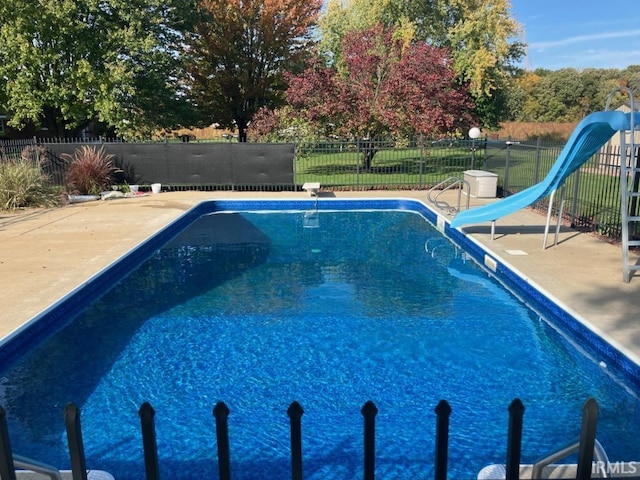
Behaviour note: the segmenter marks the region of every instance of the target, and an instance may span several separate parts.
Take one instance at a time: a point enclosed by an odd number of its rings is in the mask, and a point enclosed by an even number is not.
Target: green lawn
[[[432,148],[426,149],[410,148],[381,149],[375,154],[370,170],[364,170],[363,153],[353,149],[340,152],[312,152],[300,155],[296,161],[296,182],[300,184],[313,181],[329,186],[352,186],[356,187],[379,186],[402,186],[424,188],[431,186],[451,176],[462,176],[464,171],[471,167],[471,153],[463,148]]]
[[[483,169],[498,174],[500,187],[507,187],[510,192],[517,192],[543,180],[557,159],[561,147],[539,148],[498,148],[478,149],[475,153],[475,162],[472,162],[472,151],[468,142],[457,142],[432,144],[425,148],[381,148],[376,154],[369,170],[363,170],[363,154],[353,145],[344,146],[342,151],[334,146],[323,150],[308,151],[302,154],[299,150],[295,168],[297,183],[318,182],[327,187],[340,187],[356,189],[381,188],[403,188],[428,189],[450,177],[462,178],[466,169]],[[574,174],[568,179],[565,189],[565,215],[573,214],[577,225],[595,230],[615,238],[619,235],[620,223],[619,170],[603,172],[596,167],[593,160],[583,167],[578,175]]]

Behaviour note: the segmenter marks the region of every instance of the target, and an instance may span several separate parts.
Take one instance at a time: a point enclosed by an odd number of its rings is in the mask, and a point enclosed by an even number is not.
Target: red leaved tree
[[[466,88],[458,84],[447,50],[420,43],[407,44],[394,35],[394,30],[380,26],[368,30],[346,34],[343,46],[344,66],[339,70],[327,67],[317,58],[302,74],[288,78],[287,102],[304,117],[321,131],[332,129],[335,134],[361,141],[364,153],[364,169],[370,169],[375,150],[374,142],[391,136],[404,138],[418,134],[434,137],[461,131],[473,123],[473,106]]]

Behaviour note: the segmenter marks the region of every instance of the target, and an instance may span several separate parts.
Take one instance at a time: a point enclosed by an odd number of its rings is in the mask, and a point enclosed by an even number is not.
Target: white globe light
[[[479,138],[481,134],[481,130],[477,127],[473,127],[469,130],[468,134],[471,139],[477,139]]]

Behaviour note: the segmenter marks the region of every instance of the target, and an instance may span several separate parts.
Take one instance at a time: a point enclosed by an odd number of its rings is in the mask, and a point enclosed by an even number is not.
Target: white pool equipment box
[[[469,196],[476,198],[495,198],[497,194],[497,187],[498,175],[494,173],[481,170],[466,170],[464,173],[464,179],[469,185]],[[462,190],[466,193],[466,189]]]

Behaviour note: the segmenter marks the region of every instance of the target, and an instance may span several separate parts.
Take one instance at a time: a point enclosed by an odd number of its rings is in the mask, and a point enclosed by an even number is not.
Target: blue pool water
[[[601,408],[597,435],[612,460],[637,460],[640,451],[638,399],[632,386],[600,363],[599,353],[576,348],[551,320],[542,319],[437,232],[421,215],[408,211],[299,211],[205,214],[84,310],[77,318],[0,370],[0,399],[7,413],[14,452],[61,466],[68,465],[62,410],[69,400],[80,406],[88,466],[112,471],[119,480],[144,478],[138,407],[147,400],[155,407],[161,474],[170,479],[217,478],[217,468],[213,405],[222,399],[228,406],[233,478],[238,479],[281,479],[290,477],[288,406],[295,399],[303,405],[303,470],[307,479],[349,479],[362,477],[362,404],[372,399],[377,406],[377,478],[408,479],[433,477],[435,406],[443,398],[452,405],[449,478],[473,478],[486,463],[504,463],[509,403],[517,396],[526,405],[522,462],[529,463],[579,434],[582,403],[594,396]]]

